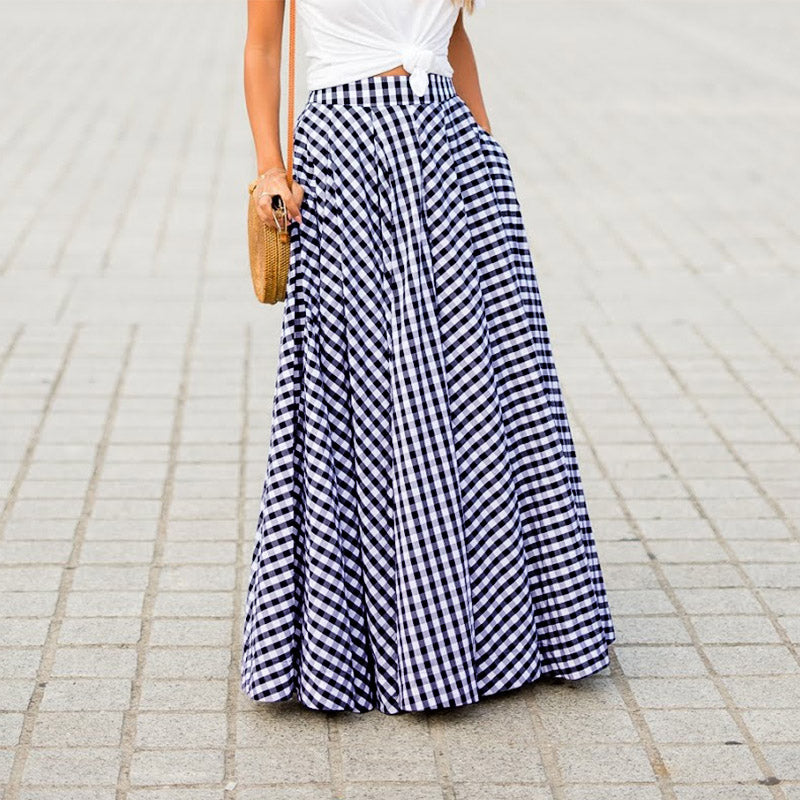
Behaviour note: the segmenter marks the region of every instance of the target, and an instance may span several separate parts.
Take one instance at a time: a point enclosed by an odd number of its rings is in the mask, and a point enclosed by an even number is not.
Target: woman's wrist
[[[273,175],[277,175],[286,174],[286,169],[282,166],[274,166],[272,167],[268,167],[258,173],[258,181],[264,180],[264,179]]]
[[[262,181],[270,177],[284,175],[286,174],[286,170],[281,167],[269,167],[257,173],[257,180]]]

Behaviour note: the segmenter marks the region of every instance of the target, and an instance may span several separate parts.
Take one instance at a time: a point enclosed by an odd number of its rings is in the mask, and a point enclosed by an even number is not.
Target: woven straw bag
[[[257,215],[257,198],[254,193],[257,183],[255,179],[248,186],[249,199],[247,218],[250,265],[253,286],[257,299],[263,303],[273,304],[285,300],[290,258],[290,238],[286,210],[281,197],[273,203],[273,214],[278,225],[277,229],[270,226]],[[295,71],[295,0],[290,0],[289,17],[288,109],[287,132],[287,183],[291,189],[292,183],[294,97]]]

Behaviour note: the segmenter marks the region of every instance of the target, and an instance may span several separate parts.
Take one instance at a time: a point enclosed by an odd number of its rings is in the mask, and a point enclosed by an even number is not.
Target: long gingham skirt
[[[615,635],[532,262],[507,155],[499,142],[478,125],[448,77],[433,73],[423,98],[412,93],[407,76],[372,77],[311,91],[295,125],[294,176],[305,188],[301,225],[293,224],[292,256],[282,323],[268,457],[246,603],[241,674],[241,689],[256,702],[295,699],[312,709],[396,713],[461,705],[548,676],[577,679],[606,667]]]

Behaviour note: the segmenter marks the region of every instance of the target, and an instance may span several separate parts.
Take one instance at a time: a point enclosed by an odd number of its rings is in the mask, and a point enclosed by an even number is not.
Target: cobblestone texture
[[[245,190],[254,168],[240,77],[245,5],[224,0],[2,1],[0,150],[0,584],[0,779],[6,800],[652,800],[800,800],[800,536],[798,273],[800,266],[800,3],[769,0],[494,1],[469,23],[495,134],[509,152],[523,204],[619,635],[610,668],[573,686],[545,682],[456,711],[397,717],[321,714],[290,706],[260,708],[239,693],[241,615],[266,452],[281,307],[261,307],[251,295],[245,248]]]

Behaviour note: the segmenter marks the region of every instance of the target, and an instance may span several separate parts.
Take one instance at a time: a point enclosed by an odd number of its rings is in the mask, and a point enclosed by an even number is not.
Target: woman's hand
[[[304,194],[304,189],[298,182],[293,180],[291,188],[289,187],[285,170],[278,168],[272,168],[264,173],[263,177],[258,180],[254,193],[256,198],[256,209],[258,216],[272,228],[277,228],[273,215],[272,204],[272,195],[281,195],[287,210],[288,220],[301,222],[300,208]]]

